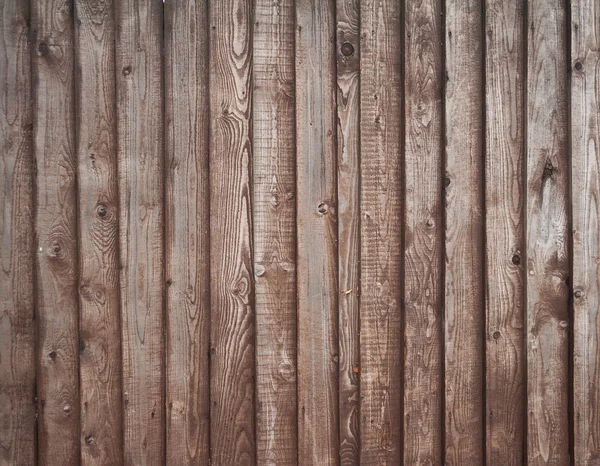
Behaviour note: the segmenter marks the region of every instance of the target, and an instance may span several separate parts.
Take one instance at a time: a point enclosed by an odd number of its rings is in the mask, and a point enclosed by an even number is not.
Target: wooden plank
[[[335,42],[335,1],[296,0],[297,165],[298,289],[298,460],[301,465],[330,465],[339,463],[338,386],[338,282],[336,173]]]
[[[209,348],[210,344],[209,205],[209,179],[208,162],[209,140],[209,116],[206,110],[209,100],[208,75],[208,5],[206,1],[187,0],[165,3],[165,114],[166,154],[165,251],[167,288],[166,395],[167,410],[166,463],[180,465],[209,464]]]
[[[361,242],[360,379],[361,402],[360,411],[360,462],[364,464],[400,464],[402,456],[403,341],[402,320],[403,269],[402,262],[402,153],[402,94],[403,86],[401,73],[403,49],[401,3],[390,0],[362,0],[360,5],[361,17],[361,80],[360,84],[361,140]]]
[[[296,303],[295,144],[294,20],[293,0],[285,0],[275,4],[270,0],[257,0],[255,4],[255,23],[253,40],[254,64],[253,126],[254,216],[254,268],[256,284],[256,369],[257,373],[256,396],[259,402],[256,407],[257,463],[262,464],[296,465],[297,461],[297,412],[296,379],[297,363],[296,351],[297,341]]]
[[[520,464],[523,459],[525,406],[524,288],[524,141],[523,134],[524,43],[523,38],[524,0],[486,0],[486,97],[486,206],[486,365],[486,464]]]
[[[483,163],[483,71],[482,2],[478,0],[450,1],[446,5],[446,92],[445,103],[446,159],[445,198],[446,207],[445,266],[445,460],[447,464],[482,464],[484,460],[484,407],[483,403],[484,349],[484,300],[483,277],[484,270]]]
[[[600,126],[600,22],[600,3],[593,0],[572,0],[571,5],[571,58],[573,68],[571,82],[571,109],[572,173],[573,251],[574,327],[573,355],[574,461],[574,465],[588,465],[600,462],[600,356],[599,352],[600,338],[600,229]]]
[[[79,243],[80,247],[79,264],[80,341],[79,346],[80,360],[81,462],[86,465],[123,463],[122,433],[120,313],[118,254],[118,212],[116,122],[115,108],[116,104],[114,57],[114,13],[112,0],[91,3],[83,0],[75,0],[75,59],[77,74],[77,131]]]
[[[29,3],[16,0],[2,0],[0,4],[0,86],[3,94],[0,103],[0,204],[3,208],[0,224],[0,418],[0,464],[13,465],[32,465],[36,464],[35,353],[35,311],[33,279],[34,265],[32,98],[31,91],[31,57],[29,28],[30,12]]]
[[[359,110],[360,106],[359,89],[360,60],[359,49],[359,0],[337,0],[336,6],[337,36],[337,116],[338,120],[337,139],[338,180],[337,184],[338,214],[338,230],[339,348],[339,405],[340,445],[339,450],[341,465],[356,465],[359,460],[359,333],[360,207],[359,135],[360,125]]]
[[[252,0],[210,2],[209,19],[211,27],[210,44],[210,113],[211,123],[210,142],[211,270],[211,436],[212,464],[220,465],[239,464],[254,464],[256,452],[255,446],[254,385],[255,372],[254,291],[252,237],[252,145],[251,141],[252,31]]]
[[[567,64],[565,55],[567,48],[565,18],[566,3],[561,0],[532,0],[528,6],[527,109],[527,295],[527,395],[528,405],[527,446],[528,464],[569,464],[568,380],[569,288],[568,214],[567,199],[568,192],[567,115]]]
[[[443,234],[443,208],[442,204],[443,174],[443,112],[442,103],[444,86],[442,4],[440,0],[424,0],[417,2],[406,2],[405,79],[406,86],[405,115],[406,152],[405,243],[404,249],[405,275],[404,294],[405,300],[404,425],[404,464],[441,464],[443,443],[443,283],[442,275]]]
[[[160,464],[164,461],[163,312],[164,282],[163,217],[163,110],[161,50],[163,2],[158,0],[140,2],[136,0],[116,0],[116,68],[120,229],[119,235],[123,362],[124,434],[125,464]]]
[[[32,53],[34,96],[34,133],[36,206],[35,211],[36,239],[37,344],[38,374],[37,382],[39,407],[38,454],[40,464],[78,465],[80,456],[79,437],[78,325],[78,278],[76,157],[73,33],[73,6],[70,0],[33,0],[32,5]]]

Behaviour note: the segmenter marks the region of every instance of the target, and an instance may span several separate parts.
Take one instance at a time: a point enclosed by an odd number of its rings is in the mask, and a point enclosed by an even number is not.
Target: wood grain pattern
[[[254,292],[252,237],[252,144],[251,140],[252,28],[252,0],[225,0],[210,4],[210,90],[211,144],[210,148],[211,266],[211,465],[249,465],[255,463],[254,394],[255,367]]]
[[[524,142],[523,121],[524,55],[523,26],[524,2],[520,0],[487,0],[485,5],[487,38],[486,43],[486,182],[486,335],[486,464],[521,464],[523,458],[525,406],[524,290]]]
[[[400,3],[392,0],[362,0],[360,5],[361,17],[361,80],[360,84],[361,140],[361,228],[360,385],[361,396],[360,415],[360,461],[364,464],[400,464],[402,456],[403,341],[402,320],[403,269],[402,264],[402,153],[402,87],[401,72],[403,48],[401,9]]]
[[[38,448],[39,464],[72,466],[80,462],[79,437],[78,327],[78,278],[76,157],[73,33],[73,3],[65,0],[34,0],[32,4],[32,54],[34,97],[34,141],[36,180],[35,184],[36,196],[35,218],[36,234],[36,274],[37,318],[38,409],[39,413]]]
[[[298,251],[297,269],[298,299],[298,461],[300,465],[334,465],[339,463],[338,386],[338,277],[336,173],[336,129],[335,48],[336,33],[335,24],[335,1],[296,0],[297,165],[297,203]]]
[[[77,74],[77,113],[78,207],[79,259],[80,339],[79,344],[80,376],[80,425],[81,463],[86,465],[117,464],[123,462],[122,432],[120,314],[118,253],[118,192],[117,188],[116,99],[114,65],[114,13],[112,0],[94,2],[75,0],[75,59]]]
[[[2,0],[0,5],[0,205],[3,210],[0,223],[0,465],[34,465],[36,460],[35,353],[35,311],[33,278],[34,270],[33,163],[31,65],[29,25],[30,15],[29,3],[16,0]]]
[[[255,4],[255,23],[253,41],[254,96],[253,101],[254,270],[256,283],[256,369],[257,373],[256,396],[258,401],[256,408],[257,464],[293,465],[297,464],[297,398],[296,393],[297,373],[296,264],[295,110],[294,67],[294,14],[293,1],[287,0],[275,3],[270,0],[257,0]]]
[[[483,397],[484,355],[484,334],[483,245],[484,231],[483,202],[483,69],[482,4],[480,0],[450,1],[446,5],[446,88],[445,103],[446,159],[445,199],[446,206],[445,267],[445,460],[448,465],[482,464],[484,460],[484,434],[485,430]]]
[[[405,232],[405,307],[404,420],[404,465],[430,465],[442,463],[443,409],[443,290],[442,282],[443,226],[442,188],[443,184],[443,119],[442,106],[443,92],[442,5],[439,0],[423,0],[407,3],[405,22],[405,82],[406,186],[404,226]]]
[[[340,444],[339,451],[341,465],[356,465],[359,460],[359,346],[359,285],[360,253],[360,187],[359,136],[360,126],[359,111],[360,107],[359,90],[360,61],[359,48],[359,0],[337,0],[336,6],[337,36],[336,50],[337,64],[337,170],[338,239],[339,339],[339,406]]]
[[[209,116],[206,110],[209,101],[208,72],[208,3],[204,0],[165,2],[165,155],[166,159],[165,216],[165,252],[167,289],[166,314],[166,401],[167,405],[166,434],[166,463],[181,465],[208,464],[210,456],[209,447],[209,348],[210,344],[209,195]]]
[[[569,464],[568,405],[568,349],[569,319],[568,303],[569,287],[568,215],[567,198],[569,173],[567,147],[567,82],[565,2],[558,0],[548,1],[532,0],[528,4],[527,111],[527,355],[528,444],[527,448],[528,464]]]
[[[573,325],[573,398],[574,420],[574,465],[590,465],[600,463],[600,356],[598,352],[600,343],[600,243],[600,88],[600,3],[593,0],[573,0],[571,4],[571,57],[573,70],[571,80],[571,115],[572,169],[571,173],[573,228],[573,288],[574,292]]]
[[[161,50],[163,3],[159,0],[140,2],[136,0],[116,0],[116,70],[118,149],[119,201],[120,290],[122,315],[124,433],[125,464],[162,465],[164,457],[163,316],[164,279],[163,142],[163,110]]]

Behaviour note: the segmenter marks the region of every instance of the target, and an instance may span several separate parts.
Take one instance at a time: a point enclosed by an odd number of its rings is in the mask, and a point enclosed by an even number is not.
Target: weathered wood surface
[[[165,445],[164,426],[164,351],[163,341],[164,319],[164,225],[163,196],[164,140],[163,136],[162,29],[163,3],[159,0],[140,2],[133,0],[116,0],[116,69],[118,148],[120,281],[123,365],[123,403],[125,464],[161,464],[164,460]]]
[[[568,162],[567,117],[566,4],[561,0],[545,1],[535,0],[528,3],[527,96],[526,146],[527,162],[527,229],[526,246],[527,294],[526,298],[527,322],[527,460],[529,464],[569,464],[568,378],[569,366],[569,257]]]
[[[484,458],[484,349],[484,279],[483,154],[483,49],[481,0],[449,1],[446,5],[445,44],[446,81],[445,96],[446,169],[444,184],[445,190],[445,424],[445,460],[448,465],[481,464]]]
[[[296,260],[295,112],[294,63],[294,1],[286,0],[275,4],[270,0],[257,0],[255,4],[253,46],[253,103],[254,275],[256,282],[256,397],[256,435],[258,464],[292,465],[297,463],[297,383]]]
[[[406,140],[405,173],[406,184],[404,225],[405,243],[404,249],[405,271],[404,295],[405,301],[404,422],[404,465],[442,464],[443,408],[443,289],[442,283],[443,263],[443,206],[442,202],[443,182],[443,88],[444,84],[442,3],[438,0],[421,0],[416,2],[408,2],[405,17],[405,136]]]
[[[485,5],[486,17],[486,65],[485,164],[486,270],[486,329],[485,333],[486,355],[486,463],[512,465],[522,463],[524,442],[525,401],[524,290],[525,251],[524,234],[524,112],[523,105],[525,44],[523,34],[525,1],[521,0],[487,0]]]
[[[33,170],[32,97],[30,40],[29,28],[30,14],[29,3],[16,0],[2,0],[0,5],[0,204],[3,210],[0,221],[0,465],[35,465],[36,454],[35,357],[35,311],[33,277],[34,269]]]
[[[361,181],[361,259],[360,350],[360,445],[360,462],[366,464],[399,464],[402,456],[402,401],[403,385],[401,376],[403,364],[402,299],[403,294],[402,245],[402,113],[402,90],[401,69],[402,63],[401,4],[391,0],[378,1],[362,0],[360,5],[361,17],[361,41],[360,122],[361,138],[360,159]]]
[[[574,465],[589,465],[600,462],[600,296],[600,103],[600,3],[593,0],[580,0],[571,2],[571,116],[572,166],[571,170],[573,233],[573,369]]]
[[[31,3],[32,53],[32,81],[34,97],[33,118],[35,169],[35,202],[36,296],[37,342],[38,457],[40,464],[69,466],[79,464],[80,455],[79,422],[78,292],[77,197],[76,175],[77,169],[75,122],[75,88],[73,44],[74,39],[72,2],[64,0],[36,0]]]

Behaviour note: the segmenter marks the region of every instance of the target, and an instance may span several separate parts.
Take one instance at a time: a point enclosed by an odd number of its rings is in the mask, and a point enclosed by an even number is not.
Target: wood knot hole
[[[98,216],[102,218],[106,217],[108,213],[108,209],[105,205],[101,204],[97,206],[97,212]]]
[[[323,202],[322,202],[317,206],[317,210],[319,214],[324,215],[328,213],[329,207],[327,203]]]
[[[344,42],[341,47],[341,51],[343,56],[348,57],[352,56],[354,53],[354,47],[351,43],[347,42]]]
[[[94,441],[94,437],[91,435],[89,434],[84,437],[85,443],[89,445],[93,443]]]
[[[127,66],[123,68],[122,73],[125,76],[129,76],[131,74],[132,70],[131,66]]]
[[[581,62],[577,61],[574,66],[577,71],[581,71],[583,68],[583,66]]]
[[[515,265],[519,265],[520,263],[520,256],[518,254],[514,254],[512,258],[512,263]]]
[[[38,49],[39,53],[42,55],[44,55],[48,53],[49,49],[48,45],[45,43],[43,42],[39,44]]]
[[[501,335],[499,331],[495,331],[493,334],[493,338],[496,340],[500,338]]]

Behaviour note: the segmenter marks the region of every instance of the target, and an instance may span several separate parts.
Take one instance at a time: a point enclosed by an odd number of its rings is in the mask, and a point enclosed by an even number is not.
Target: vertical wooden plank
[[[252,0],[224,0],[210,3],[209,14],[211,31],[210,42],[210,108],[211,126],[210,137],[211,275],[211,435],[212,465],[250,465],[255,463],[254,398],[255,359],[253,255],[252,248],[252,148],[251,135],[252,23]]]
[[[77,190],[76,183],[77,161],[75,143],[75,105],[74,86],[73,19],[72,2],[67,0],[33,0],[32,5],[33,50],[32,54],[34,95],[34,141],[36,180],[36,206],[35,210],[37,262],[36,267],[36,286],[38,318],[37,352],[38,360],[38,396],[39,410],[38,453],[40,464],[72,466],[79,463],[78,312]]]
[[[572,0],[571,5],[571,57],[573,69],[571,81],[572,174],[571,181],[572,190],[573,236],[574,340],[573,344],[574,370],[573,388],[574,392],[574,465],[586,465],[600,462],[600,318],[599,314],[600,304],[600,140],[600,2],[592,0]]]
[[[208,161],[209,139],[209,116],[206,110],[209,101],[208,74],[208,3],[204,0],[165,2],[165,108],[166,166],[165,213],[166,217],[165,242],[166,278],[167,282],[166,401],[167,405],[166,434],[166,463],[180,465],[209,464],[209,371],[210,320],[209,229],[209,180]]]
[[[116,122],[115,107],[116,103],[114,57],[114,13],[112,0],[94,2],[75,0],[75,60],[77,72],[77,130],[79,243],[80,335],[79,349],[80,357],[81,462],[86,465],[123,463],[122,437],[121,363],[118,250],[118,212]]]
[[[524,56],[523,27],[524,2],[520,0],[486,0],[486,101],[486,166],[486,321],[486,464],[520,464],[523,459],[525,406],[524,297],[524,191],[524,150],[523,118]]]
[[[254,220],[254,266],[256,285],[256,311],[257,375],[256,396],[258,401],[256,409],[257,460],[258,464],[274,464],[289,465],[297,463],[297,419],[296,374],[297,366],[296,347],[297,324],[296,307],[295,140],[294,39],[294,3],[290,0],[275,3],[270,0],[257,0],[255,6],[255,23],[253,40],[254,64],[253,112]]]
[[[161,48],[163,3],[159,0],[116,0],[116,60],[119,193],[120,283],[122,324],[124,431],[125,464],[163,464],[164,457],[163,332],[163,298],[164,294],[163,245],[163,165],[163,110]]]
[[[338,284],[336,170],[335,1],[296,0],[297,161],[298,291],[298,412],[299,419],[298,442],[299,465],[330,465],[339,463],[338,384]]]
[[[562,0],[530,0],[528,8],[527,115],[527,351],[528,446],[528,464],[569,464],[568,387],[568,336],[569,332],[568,289],[569,262],[567,193],[568,189],[567,118],[567,65],[565,53],[567,49],[565,17],[566,3]]]
[[[484,373],[484,293],[483,286],[484,260],[483,241],[484,235],[483,198],[483,75],[482,0],[451,0],[446,3],[446,95],[445,100],[446,156],[445,201],[446,205],[445,232],[445,427],[445,456],[447,464],[482,464],[484,460],[483,377]]]
[[[443,117],[442,98],[444,69],[443,64],[442,4],[440,0],[423,0],[415,2],[410,1],[406,3],[405,62],[406,103],[405,108],[406,159],[405,236],[405,306],[404,421],[404,464],[442,464],[443,435],[443,288],[442,284],[443,224],[442,188],[443,178]]]
[[[0,135],[0,202],[3,212],[0,223],[0,464],[23,465],[32,465],[36,464],[35,377],[35,321],[33,276],[34,272],[33,173],[32,111],[31,90],[31,58],[29,28],[30,12],[29,3],[16,0],[2,0],[0,4]]]
[[[339,450],[341,465],[356,465],[359,460],[359,325],[360,214],[359,132],[360,128],[359,109],[360,105],[359,92],[360,59],[359,52],[359,0],[337,0],[336,6],[337,38],[337,116],[338,120],[337,137],[337,164],[338,246],[339,332],[339,405],[340,445]]]
[[[401,70],[403,49],[401,3],[395,0],[362,0],[360,5],[361,17],[361,81],[360,85],[361,139],[361,233],[360,388],[361,392],[360,423],[361,464],[400,464],[402,455],[402,409],[403,387],[402,379],[403,355],[402,308],[401,302],[403,282],[402,259],[402,108],[401,104],[403,92]]]

